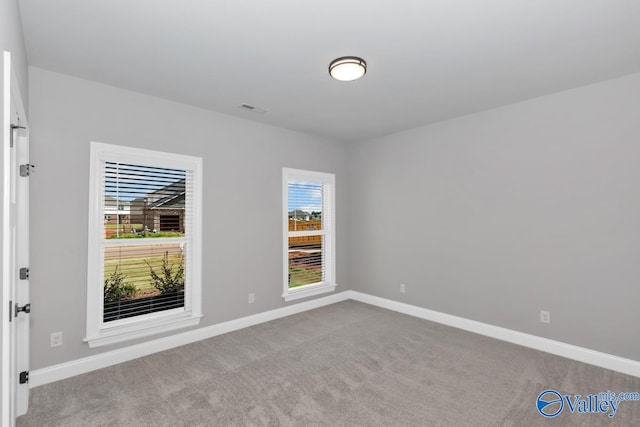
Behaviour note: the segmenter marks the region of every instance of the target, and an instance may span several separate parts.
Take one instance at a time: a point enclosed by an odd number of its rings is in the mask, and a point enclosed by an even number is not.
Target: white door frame
[[[0,139],[2,155],[2,165],[0,169],[2,176],[0,182],[2,186],[2,205],[0,209],[2,232],[2,303],[0,307],[2,331],[2,357],[1,394],[2,400],[0,413],[2,417],[0,421],[2,427],[14,424],[13,405],[13,397],[10,393],[11,384],[8,380],[11,369],[10,329],[8,306],[11,297],[10,278],[10,261],[8,256],[11,247],[9,219],[10,199],[10,149],[8,140],[10,129],[10,97],[5,95],[10,93],[11,82],[10,75],[11,65],[9,52],[3,52],[2,65],[2,83],[1,87],[2,105],[0,111],[2,115],[2,135]]]
[[[17,303],[21,306],[29,303],[29,281],[19,279],[19,266],[28,267],[29,252],[28,245],[29,218],[28,214],[29,196],[28,178],[19,177],[19,164],[28,164],[28,134],[26,114],[15,75],[11,66],[11,54],[5,51],[2,60],[2,136],[1,140],[2,146],[2,208],[0,212],[2,220],[2,310],[2,392],[0,425],[5,426],[15,426],[16,417],[25,413],[28,409],[29,383],[19,384],[18,373],[29,369],[29,315],[22,313],[17,317],[14,311]],[[14,129],[11,125],[19,125],[25,129]]]

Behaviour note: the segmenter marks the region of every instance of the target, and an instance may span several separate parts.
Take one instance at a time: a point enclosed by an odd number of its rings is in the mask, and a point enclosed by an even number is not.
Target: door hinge
[[[26,129],[26,127],[12,124],[11,126],[10,124],[10,147],[11,149],[14,145],[14,130],[19,129]]]
[[[28,267],[24,267],[19,269],[19,279],[22,280],[29,280],[30,276],[30,271]]]
[[[25,165],[20,165],[20,170],[19,172],[21,177],[28,177],[30,174],[32,168],[35,168],[35,165],[29,164],[23,164]]]
[[[28,383],[29,379],[29,371],[21,371],[19,375],[19,383],[22,384]]]
[[[31,309],[30,304],[25,304],[25,305],[21,307],[20,307],[17,302],[15,305],[15,317],[17,317],[20,312],[23,312],[27,314],[31,312]]]

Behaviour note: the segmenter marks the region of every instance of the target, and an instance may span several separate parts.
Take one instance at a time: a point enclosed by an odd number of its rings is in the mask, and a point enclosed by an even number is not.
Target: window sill
[[[186,316],[184,314],[178,317],[171,317],[163,318],[152,321],[146,321],[136,324],[113,328],[105,328],[98,332],[97,335],[85,338],[84,341],[87,342],[90,348],[98,347],[130,340],[170,331],[177,329],[198,325],[202,316],[194,316],[190,315]]]
[[[334,291],[337,285],[338,284],[332,283],[326,283],[328,284],[312,285],[307,287],[299,288],[295,288],[284,293],[282,296],[286,302],[309,297],[317,295]]]

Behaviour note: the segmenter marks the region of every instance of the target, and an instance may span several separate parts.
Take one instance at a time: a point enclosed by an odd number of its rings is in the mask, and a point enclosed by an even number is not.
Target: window
[[[335,206],[335,179],[333,174],[283,168],[283,226],[284,236],[283,243],[284,289],[283,298],[287,301],[293,300],[335,290],[335,232],[334,228]]]
[[[178,230],[182,228],[181,224],[181,220],[179,215],[160,215],[160,231],[174,231]]]
[[[91,142],[91,153],[87,309],[87,334],[85,339],[91,347],[104,345],[198,324],[201,316],[201,162],[200,158]]]

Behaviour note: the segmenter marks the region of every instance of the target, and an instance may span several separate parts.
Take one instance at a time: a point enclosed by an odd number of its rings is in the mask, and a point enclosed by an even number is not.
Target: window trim
[[[336,218],[335,213],[335,174],[288,168],[282,168],[282,174],[283,210],[282,208],[283,240],[283,297],[286,302],[334,291],[337,285],[335,277],[336,264],[335,225]],[[328,230],[323,222],[323,228],[327,253],[324,259],[329,265],[325,267],[325,278],[323,282],[306,285],[294,288],[289,288],[289,276],[288,241],[289,235],[288,180],[294,180],[322,182],[330,187],[329,216]],[[303,231],[298,234],[305,234]]]
[[[90,147],[88,248],[87,297],[86,335],[84,340],[91,348],[120,342],[199,324],[202,313],[202,158],[197,157],[102,143],[92,141]],[[193,211],[192,232],[190,238],[191,273],[190,294],[190,303],[185,302],[185,310],[171,310],[128,318],[111,325],[105,325],[102,318],[103,308],[103,289],[101,285],[104,280],[104,246],[103,242],[104,224],[103,169],[102,165],[105,161],[114,162],[123,162],[154,167],[177,168],[193,171]],[[154,239],[152,243],[161,243],[161,239]],[[125,242],[129,244],[143,244],[143,242]]]

